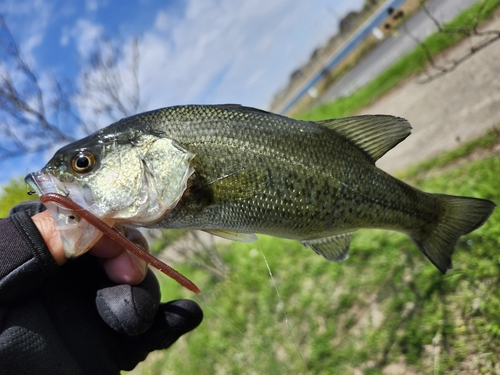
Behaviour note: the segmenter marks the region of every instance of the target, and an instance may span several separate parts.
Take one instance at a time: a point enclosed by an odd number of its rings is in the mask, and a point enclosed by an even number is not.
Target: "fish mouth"
[[[41,171],[30,173],[25,177],[25,181],[33,190],[36,194],[40,196],[47,193],[57,193],[66,196],[84,208],[89,209],[93,206],[94,202],[90,189],[86,188],[78,183],[63,183],[58,178],[42,169]]]
[[[102,233],[93,226],[81,218],[78,213],[64,207],[62,207],[53,202],[48,202],[44,204],[54,220],[56,229],[59,231],[66,257],[71,258],[77,257],[89,250],[101,237]],[[25,181],[34,191],[39,196],[49,193],[57,193],[68,197],[85,209],[90,209],[93,204],[93,200],[89,190],[75,183],[69,183],[65,184],[60,181],[53,175],[43,170],[31,173],[25,177]]]
[[[25,181],[33,190],[36,194],[40,196],[47,193],[56,193],[68,196],[69,193],[62,183],[54,176],[42,170],[37,172],[33,172],[29,174],[25,177]]]

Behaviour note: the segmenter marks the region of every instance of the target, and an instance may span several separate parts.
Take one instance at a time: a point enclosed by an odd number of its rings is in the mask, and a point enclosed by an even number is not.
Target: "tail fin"
[[[443,273],[445,273],[452,268],[452,264],[451,257],[457,240],[463,235],[473,231],[483,225],[492,213],[496,206],[494,202],[482,199],[437,194],[435,196],[439,199],[442,213],[439,222],[426,230],[422,230],[416,234],[410,234],[410,236],[419,248],[436,267]]]

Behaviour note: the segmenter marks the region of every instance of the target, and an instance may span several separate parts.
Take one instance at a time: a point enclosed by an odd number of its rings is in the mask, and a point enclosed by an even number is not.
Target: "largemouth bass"
[[[314,122],[296,120],[256,109],[235,105],[191,105],[159,109],[126,118],[59,150],[41,171],[27,175],[26,180],[38,194],[53,192],[65,195],[112,225],[116,223],[152,228],[199,229],[233,240],[254,241],[258,233],[299,240],[302,244],[331,261],[340,261],[347,258],[353,232],[361,228],[379,228],[399,231],[409,235],[426,257],[444,274],[452,267],[451,258],[457,238],[482,226],[496,207],[490,200],[425,193],[389,175],[374,165],[378,159],[410,134],[411,126],[405,119],[383,115],[360,116]],[[92,246],[99,237],[77,214],[52,205],[51,210],[63,233],[67,255],[78,255]]]

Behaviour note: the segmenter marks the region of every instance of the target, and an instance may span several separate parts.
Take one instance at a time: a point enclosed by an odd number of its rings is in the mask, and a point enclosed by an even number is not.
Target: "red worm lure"
[[[95,227],[105,235],[119,244],[144,261],[176,281],[182,286],[196,294],[202,293],[197,286],[190,280],[168,265],[164,263],[146,251],[136,244],[132,242],[115,228],[109,226],[97,217],[67,197],[56,193],[47,193],[40,196],[41,203],[53,202],[63,207],[71,210],[78,214],[82,218]]]

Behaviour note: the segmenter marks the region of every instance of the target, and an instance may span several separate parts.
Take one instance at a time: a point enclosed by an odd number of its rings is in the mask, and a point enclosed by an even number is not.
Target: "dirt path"
[[[372,105],[362,110],[359,114],[388,114],[400,116],[408,119],[413,127],[412,135],[384,156],[376,165],[389,172],[394,172],[414,163],[424,160],[456,147],[460,143],[479,136],[492,127],[500,124],[500,42],[496,42],[473,56],[454,71],[426,84],[418,84],[419,77],[403,83]],[[452,60],[463,55],[470,46],[470,41],[464,41],[438,59],[437,63]],[[500,16],[488,23],[485,28],[500,30]]]

